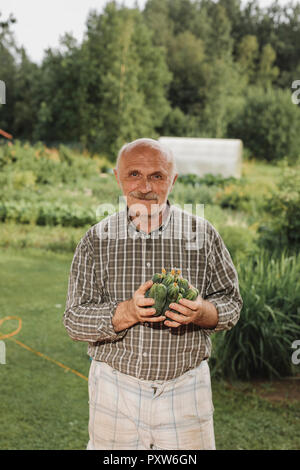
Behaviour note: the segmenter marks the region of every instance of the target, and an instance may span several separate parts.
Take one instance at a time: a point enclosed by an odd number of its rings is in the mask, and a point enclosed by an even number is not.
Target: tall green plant
[[[240,292],[244,302],[239,321],[231,330],[218,333],[213,337],[213,351],[212,362],[214,374],[230,378],[247,379],[258,377],[269,378],[292,375],[294,370],[291,358],[293,350],[291,346],[294,340],[300,339],[300,323],[299,319],[300,309],[300,254],[289,258],[284,251],[278,259],[270,258],[270,254],[264,250],[236,264],[239,277]]]

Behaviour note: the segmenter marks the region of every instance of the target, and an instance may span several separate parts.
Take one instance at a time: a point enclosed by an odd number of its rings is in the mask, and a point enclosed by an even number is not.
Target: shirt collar
[[[129,218],[128,211],[129,210],[127,204],[126,207],[127,223],[131,229],[144,235],[149,236],[153,233],[157,232],[161,232],[166,229],[169,223],[172,213],[172,206],[170,203],[169,199],[167,199],[166,204],[167,204],[166,209],[166,214],[164,214],[163,218],[162,223],[158,229],[153,230],[147,234],[147,233],[143,231],[138,229],[134,222]]]

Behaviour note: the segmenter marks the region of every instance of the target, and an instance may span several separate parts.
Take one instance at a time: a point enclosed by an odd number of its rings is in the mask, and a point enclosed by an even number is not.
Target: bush
[[[218,204],[223,208],[228,208],[236,210],[238,209],[243,210],[247,210],[249,202],[251,198],[249,194],[247,193],[245,189],[242,181],[234,184],[229,184],[223,189],[219,190],[216,194],[214,203]]]
[[[176,182],[176,183],[170,194],[169,198],[171,203],[175,204],[176,203],[181,205],[184,210],[184,204],[193,204],[193,208],[195,204],[211,204],[215,198],[216,188],[205,185],[199,186],[194,187],[193,185]]]
[[[277,189],[272,191],[271,196],[265,201],[264,209],[268,215],[267,220],[258,227],[258,232],[260,236],[258,240],[259,245],[272,250],[280,250],[284,248],[291,252],[300,247],[300,167],[290,168],[285,165],[281,178],[277,185]]]
[[[213,353],[211,359],[213,374],[225,377],[243,379],[249,379],[257,377],[266,378],[272,378],[292,375],[295,371],[291,358],[293,351],[291,347],[293,341],[300,338],[299,310],[300,300],[300,254],[290,258],[283,251],[279,259],[271,258],[269,252],[264,250],[236,264],[239,280],[240,291],[244,302],[239,321],[231,330],[216,333],[213,338]]]
[[[25,171],[21,172],[15,172],[11,174],[11,179],[12,187],[15,189],[19,190],[25,188],[30,188],[34,189],[35,187],[36,179],[36,175],[31,171]]]
[[[257,237],[256,233],[252,231],[247,227],[242,227],[234,225],[228,226],[223,226],[219,232],[234,262],[255,255],[253,254],[259,250],[255,242]]]
[[[296,160],[300,153],[300,108],[291,102],[291,94],[288,90],[274,89],[270,89],[266,91],[261,88],[249,88],[245,100],[245,105],[239,116],[228,125],[228,137],[236,138],[240,138],[248,149],[258,158],[270,161],[279,160],[286,156],[292,161]]]

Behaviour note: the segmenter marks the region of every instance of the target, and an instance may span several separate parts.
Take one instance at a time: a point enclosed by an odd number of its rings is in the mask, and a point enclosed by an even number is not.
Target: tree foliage
[[[156,137],[160,135],[223,137],[243,137],[245,143],[259,156],[279,159],[283,151],[273,145],[272,156],[265,154],[271,149],[266,137],[253,147],[253,129],[244,125],[241,132],[240,116],[246,116],[251,96],[248,91],[254,87],[260,97],[268,90],[265,105],[270,107],[264,136],[271,135],[276,125],[284,142],[289,142],[292,134],[284,120],[280,121],[271,112],[274,107],[269,100],[272,90],[278,97],[280,88],[291,91],[292,82],[300,78],[300,3],[292,2],[283,6],[275,0],[268,8],[261,8],[257,0],[250,0],[246,3],[236,0],[148,0],[142,12],[138,7],[128,8],[113,1],[108,1],[102,11],[91,11],[86,20],[86,29],[83,41],[79,44],[70,33],[62,37],[59,48],[46,50],[41,66],[32,62],[23,47],[17,46],[12,30],[15,19],[11,16],[3,20],[0,14],[0,79],[6,83],[6,105],[0,105],[0,127],[19,138],[35,141],[41,140],[48,144],[62,142],[66,143],[79,142],[90,150],[104,153],[113,161],[121,144],[141,136]],[[294,117],[299,115],[299,108],[286,98],[280,117],[285,112]],[[294,143],[285,147],[287,152],[295,148],[297,138],[293,137]],[[257,104],[253,96],[253,107]]]

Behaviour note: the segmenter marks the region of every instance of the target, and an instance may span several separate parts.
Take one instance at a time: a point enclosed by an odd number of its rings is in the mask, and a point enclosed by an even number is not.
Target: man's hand
[[[153,285],[153,281],[150,280],[140,286],[135,292],[133,296],[130,300],[120,303],[117,308],[114,316],[112,322],[114,329],[117,332],[121,331],[137,323],[152,322],[160,322],[165,320],[166,316],[152,317],[156,312],[155,308],[146,308],[144,307],[154,305],[155,301],[153,298],[146,298],[145,295],[146,291]]]
[[[179,313],[175,313],[168,310],[165,313],[166,317],[174,321],[167,320],[163,323],[167,326],[176,328],[182,325],[186,325],[190,323],[193,323],[203,328],[213,328],[217,325],[218,321],[218,313],[214,305],[207,301],[206,301],[199,295],[196,300],[193,301],[183,298],[179,300],[179,303],[172,303],[168,306]]]

